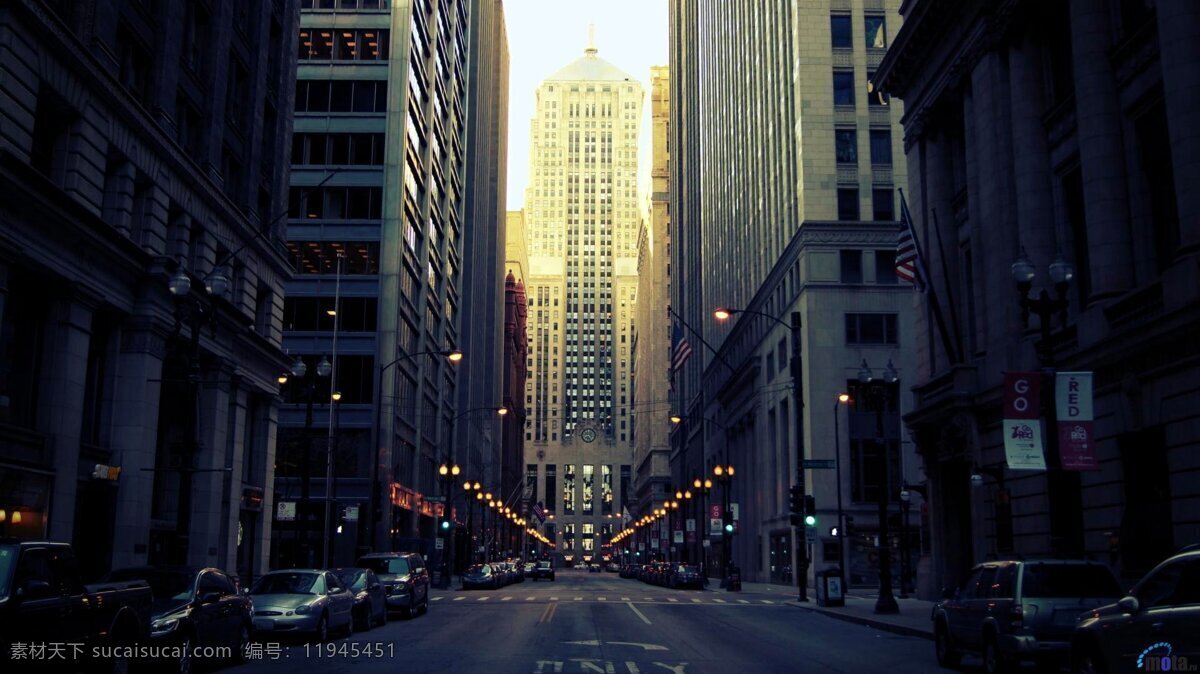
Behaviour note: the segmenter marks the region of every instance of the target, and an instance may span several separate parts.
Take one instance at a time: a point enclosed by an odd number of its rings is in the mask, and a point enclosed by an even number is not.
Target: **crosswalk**
[[[536,601],[553,602],[567,601],[574,602],[604,602],[611,603],[617,599],[608,595],[573,595],[565,599],[559,596],[504,594],[482,594],[470,593],[456,594],[441,594],[429,597],[431,602],[462,602],[483,603],[492,601],[505,602],[519,601],[532,602]],[[726,606],[753,605],[787,606],[788,602],[781,599],[763,599],[721,598],[705,593],[701,596],[679,597],[665,596],[619,597],[620,602],[645,603],[671,605],[722,605]]]

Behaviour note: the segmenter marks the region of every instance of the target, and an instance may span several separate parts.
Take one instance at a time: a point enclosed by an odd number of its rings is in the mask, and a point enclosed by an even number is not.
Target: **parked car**
[[[429,600],[430,576],[423,557],[418,553],[406,552],[369,553],[357,559],[357,566],[372,570],[384,586],[388,611],[401,611],[410,618],[418,612],[428,612]]]
[[[341,568],[333,570],[354,596],[353,616],[356,629],[366,632],[372,625],[385,625],[388,617],[386,590],[376,574],[371,569],[361,568]]]
[[[520,565],[516,562],[505,562],[510,575],[511,582],[516,583],[522,583],[524,580],[524,574]]]
[[[175,663],[177,671],[186,672],[192,669],[191,657],[195,648],[226,647],[231,648],[232,660],[240,662],[245,659],[245,648],[251,637],[253,607],[250,599],[239,591],[230,576],[215,568],[196,569],[156,567],[132,567],[114,570],[104,577],[103,582],[119,582],[143,580],[149,584],[152,594],[152,614],[150,630],[151,645],[179,647],[180,660]]]
[[[684,588],[688,587],[703,588],[703,578],[698,567],[693,565],[681,564],[677,564],[670,568],[667,584],[672,588]]]
[[[1113,672],[1137,669],[1144,671],[1138,660],[1151,656],[1161,657],[1170,655],[1195,657],[1200,654],[1200,546],[1190,546],[1183,551],[1167,559],[1153,569],[1116,603],[1097,608],[1076,625],[1072,639],[1072,671],[1077,672]]]
[[[536,563],[532,562],[528,562],[523,565],[523,573],[524,577],[536,579],[535,570],[536,572]]]
[[[555,581],[555,571],[552,564],[549,560],[541,560],[536,563],[533,579],[535,581],[539,579],[547,579],[551,581]]]
[[[574,569],[579,570],[586,570],[588,565],[585,562],[582,561],[578,562],[574,565]]]
[[[493,589],[497,589],[503,585],[500,576],[500,570],[493,565],[489,564],[477,564],[468,568],[464,573],[462,577],[463,590],[476,588]]]
[[[588,569],[589,573],[598,573],[602,571],[601,564],[592,562],[588,565]]]
[[[616,562],[609,562],[605,567],[605,572],[615,573],[619,573],[621,566]]]
[[[145,580],[114,581],[83,585],[72,548],[67,542],[23,541],[7,538],[0,541],[0,663],[10,661],[13,643],[85,643],[84,653],[90,653],[93,647],[128,645],[144,641],[149,636],[153,599],[151,589]],[[129,665],[123,660],[105,664],[117,669]],[[2,669],[12,672],[20,671],[22,667],[11,663]],[[70,664],[92,667],[98,663],[90,661]],[[74,657],[73,649],[68,649],[67,657]]]
[[[1122,593],[1118,581],[1110,569],[1101,563],[1081,560],[1054,560],[1020,561],[989,561],[976,566],[961,585],[944,593],[944,599],[932,611],[937,661],[942,667],[955,667],[964,651],[981,653],[986,672],[1003,672],[1026,660],[1055,664],[1066,661],[1070,652],[1071,634],[1081,613],[1118,600]]]
[[[290,569],[269,572],[258,579],[249,593],[254,605],[253,627],[257,633],[299,633],[310,634],[319,642],[327,641],[332,631],[343,631],[348,637],[353,631],[352,612],[355,598],[333,571],[313,569]]]
[[[630,579],[637,578],[639,566],[631,564],[626,564],[621,567],[619,574],[620,578]]]

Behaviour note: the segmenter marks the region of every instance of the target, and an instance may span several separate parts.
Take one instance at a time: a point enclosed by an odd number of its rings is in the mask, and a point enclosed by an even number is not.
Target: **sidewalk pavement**
[[[809,601],[804,603],[797,601],[798,591],[796,587],[773,584],[742,582],[742,593],[764,594],[788,598],[786,603],[836,619],[872,627],[881,630],[904,635],[924,638],[932,640],[933,634],[931,615],[934,602],[912,598],[896,600],[900,610],[897,614],[875,614],[874,610],[877,594],[854,593],[846,595],[844,607],[824,607],[816,605],[815,588],[809,587]],[[716,581],[709,586],[710,590],[724,592]]]

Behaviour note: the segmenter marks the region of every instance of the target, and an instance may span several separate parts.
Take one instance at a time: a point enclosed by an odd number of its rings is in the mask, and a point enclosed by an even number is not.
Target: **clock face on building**
[[[595,430],[590,428],[586,428],[581,432],[580,436],[583,441],[587,443],[591,443],[596,439],[597,435]]]

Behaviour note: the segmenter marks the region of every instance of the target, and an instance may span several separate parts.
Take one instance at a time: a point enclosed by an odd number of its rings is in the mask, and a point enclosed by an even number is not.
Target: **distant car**
[[[963,651],[981,653],[985,672],[1002,672],[1014,668],[1018,662],[1030,660],[1052,666],[1064,663],[1069,656],[1072,633],[1081,614],[1117,600],[1122,594],[1118,581],[1110,569],[1101,563],[1082,560],[1053,560],[1021,561],[1006,560],[987,562],[976,566],[960,587],[947,590],[932,612],[937,661],[942,667],[956,667]]]
[[[551,562],[547,560],[542,560],[537,562],[536,563],[533,578],[534,581],[541,579],[547,579],[551,581],[555,581],[555,572]]]
[[[523,567],[523,573],[524,577],[529,578],[535,578],[536,563],[532,562],[526,562]]]
[[[621,566],[619,574],[621,578],[630,579],[637,578],[638,566],[631,564],[626,564]]]
[[[693,565],[677,564],[672,567],[669,573],[669,577],[667,584],[672,588],[683,588],[690,587],[703,588],[703,578],[698,567]]]
[[[521,565],[516,562],[508,562],[507,566],[510,572],[511,582],[518,583],[522,583],[524,580],[524,573]]]
[[[430,576],[423,557],[419,553],[403,552],[366,554],[357,560],[357,566],[374,571],[383,585],[385,592],[388,611],[400,611],[410,618],[419,612],[424,613],[428,611],[429,601]]]
[[[1143,656],[1192,655],[1200,654],[1200,581],[1200,547],[1190,546],[1184,551],[1169,558],[1153,569],[1116,603],[1097,608],[1076,625],[1072,639],[1072,671],[1077,673],[1126,671],[1135,667],[1138,659]]]
[[[143,580],[149,584],[153,597],[153,609],[150,636],[152,644],[185,648],[179,648],[180,661],[176,664],[180,671],[188,671],[193,665],[191,659],[195,648],[228,647],[234,658],[240,660],[245,656],[244,646],[250,641],[253,609],[250,599],[239,592],[231,577],[215,567],[198,569],[142,566],[112,570],[102,582],[117,582]]]
[[[464,573],[462,577],[462,585],[464,590],[475,588],[498,589],[503,584],[500,577],[501,571],[493,565],[487,564],[477,564],[468,568]]]
[[[365,631],[376,625],[386,625],[388,615],[386,591],[382,583],[372,570],[363,568],[340,568],[333,570],[354,596],[354,604],[353,613],[356,630]]]
[[[575,564],[573,568],[577,570],[583,570],[587,569],[588,565],[585,562],[581,561]]]
[[[601,565],[597,563],[592,563],[588,565],[588,569],[589,573],[598,573],[602,571]]]
[[[355,598],[333,571],[312,569],[275,570],[260,577],[249,592],[254,608],[253,626],[257,633],[308,633],[321,642],[327,641],[332,631],[339,630],[350,636],[353,631],[352,612]]]
[[[621,566],[616,562],[611,562],[605,566],[605,571],[612,573],[617,573],[621,570]]]

